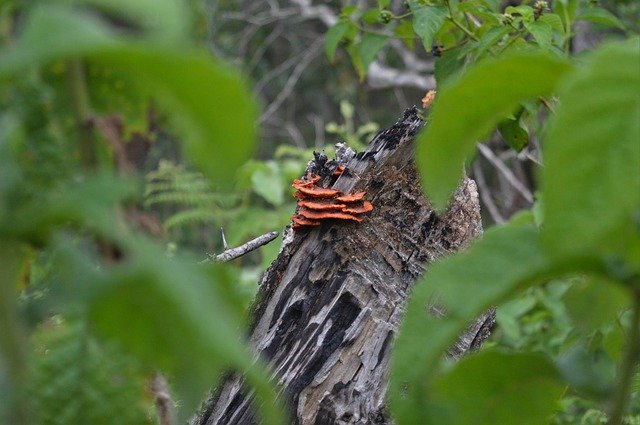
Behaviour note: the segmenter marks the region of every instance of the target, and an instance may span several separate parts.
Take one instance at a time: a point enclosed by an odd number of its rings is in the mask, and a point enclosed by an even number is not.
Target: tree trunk
[[[288,228],[278,257],[264,275],[253,311],[250,342],[270,365],[296,424],[390,424],[385,399],[389,369],[390,347],[402,319],[406,300],[412,285],[434,259],[463,248],[482,231],[476,184],[468,178],[462,181],[446,214],[438,215],[423,196],[413,158],[413,139],[423,124],[414,108],[406,111],[402,119],[390,128],[378,134],[363,153],[357,155],[339,148],[337,162],[346,165],[346,169],[332,187],[344,193],[367,191],[366,198],[374,204],[374,210],[366,214],[362,223],[340,220],[324,221],[320,227],[304,228],[295,232]],[[229,375],[192,424],[256,424],[241,376]],[[477,320],[451,349],[449,355],[458,356],[480,344],[487,337],[494,318],[494,312],[490,311]],[[307,169],[324,177],[318,185],[331,184],[335,163],[316,156]],[[433,314],[441,314],[436,307],[432,307]]]

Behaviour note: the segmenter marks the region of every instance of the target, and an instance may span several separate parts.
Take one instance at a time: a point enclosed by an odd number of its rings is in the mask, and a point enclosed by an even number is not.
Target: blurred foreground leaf
[[[439,91],[431,115],[431,121],[425,130],[417,138],[417,159],[426,193],[438,209],[443,209],[461,177],[464,162],[473,155],[476,143],[517,107],[520,101],[548,94],[553,90],[558,80],[572,68],[567,61],[555,57],[538,54],[531,54],[526,56],[513,56],[482,63],[471,69],[459,79]]]

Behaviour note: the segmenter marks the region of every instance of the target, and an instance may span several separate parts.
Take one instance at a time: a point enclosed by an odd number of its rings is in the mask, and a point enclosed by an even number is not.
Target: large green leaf
[[[485,425],[506,424],[535,425],[545,423],[556,408],[556,404],[565,389],[566,384],[562,382],[558,373],[551,363],[541,355],[523,354],[510,354],[493,351],[486,351],[461,360],[452,371],[437,379],[434,385],[439,404],[447,403],[451,408],[449,418],[445,417],[438,418],[438,424],[475,425]]]
[[[14,75],[28,68],[41,65],[55,59],[82,57],[104,64],[119,68],[124,72],[135,75],[135,79],[147,93],[161,101],[170,118],[180,126],[184,133],[185,149],[195,163],[218,183],[229,183],[236,170],[247,157],[256,133],[255,125],[256,107],[238,73],[222,65],[206,54],[178,47],[172,43],[146,42],[122,37],[91,15],[69,7],[49,6],[37,8],[28,19],[24,32],[15,47],[0,53],[0,77]]]
[[[217,184],[230,184],[237,170],[249,156],[256,133],[257,110],[246,87],[237,73],[215,61],[205,54],[132,46],[102,52],[93,56],[96,60],[136,72],[149,91],[162,102],[168,114],[184,133],[184,148],[194,163]]]
[[[573,283],[564,296],[567,310],[576,328],[587,335],[611,323],[616,323],[622,311],[630,306],[630,293],[626,292],[621,286],[609,281],[594,277],[590,277]]]
[[[426,50],[430,51],[435,36],[443,25],[448,13],[446,7],[442,6],[428,6],[414,0],[410,0],[408,3],[413,13],[413,27],[415,32],[420,38]]]
[[[631,259],[633,251],[637,256],[640,243],[637,230],[637,214],[640,208],[640,83],[638,38],[627,42],[605,46],[594,53],[585,68],[567,78],[559,92],[561,103],[552,121],[543,147],[545,166],[543,170],[544,213],[543,240],[547,249],[557,255],[575,255],[592,253],[614,253]]]
[[[400,330],[393,355],[389,396],[393,415],[399,424],[418,423],[425,406],[432,403],[432,396],[429,392],[429,384],[436,375],[444,352],[451,345],[458,334],[462,332],[471,320],[489,307],[495,305],[518,289],[552,272],[552,264],[545,254],[540,244],[537,231],[532,224],[512,224],[491,229],[465,252],[445,259],[433,265],[426,275],[414,288],[407,309],[405,320]],[[447,310],[444,318],[435,318],[426,312],[433,301]]]
[[[181,413],[186,417],[191,414],[202,397],[225,369],[231,368],[244,372],[259,401],[259,410],[265,423],[281,423],[282,411],[274,400],[274,391],[270,388],[264,365],[253,364],[253,356],[244,345],[241,325],[243,321],[238,311],[231,307],[234,296],[231,276],[219,265],[196,266],[194,262],[177,259],[170,261],[155,247],[139,239],[123,237],[120,241],[126,260],[113,267],[93,267],[91,259],[66,244],[58,244],[58,268],[61,272],[62,283],[55,289],[57,298],[71,305],[76,301],[88,306],[92,324],[101,335],[119,342],[126,350],[138,358],[170,375],[182,405]]]
[[[559,79],[572,68],[568,61],[541,54],[530,54],[526,56],[514,56],[483,63],[470,70],[463,76],[440,91],[431,114],[431,121],[426,130],[419,135],[417,142],[417,159],[422,176],[425,189],[430,198],[438,208],[443,209],[461,177],[463,164],[475,152],[475,144],[517,107],[518,103],[526,99],[548,94],[553,90]]]

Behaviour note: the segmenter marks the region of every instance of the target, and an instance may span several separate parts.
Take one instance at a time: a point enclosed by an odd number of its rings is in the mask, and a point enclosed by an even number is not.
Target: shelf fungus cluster
[[[333,189],[320,187],[315,184],[320,181],[320,177],[316,175],[308,175],[303,179],[295,179],[292,185],[296,190],[294,196],[298,199],[297,203],[298,207],[297,211],[292,217],[294,231],[306,227],[319,226],[323,220],[329,219],[348,220],[359,222],[363,220],[362,215],[373,210],[371,202],[364,200],[365,192],[346,194]]]

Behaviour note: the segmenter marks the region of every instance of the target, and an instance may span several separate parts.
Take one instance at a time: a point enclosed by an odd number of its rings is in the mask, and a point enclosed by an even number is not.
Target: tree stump
[[[388,382],[390,347],[403,317],[404,307],[412,285],[435,259],[463,248],[483,232],[476,184],[467,177],[461,182],[446,214],[438,215],[424,197],[413,160],[415,136],[423,124],[413,107],[394,126],[379,133],[364,152],[354,156],[351,150],[339,149],[335,163],[319,156],[309,163],[309,170],[324,177],[318,185],[327,184],[337,163],[347,167],[332,187],[346,194],[366,190],[366,199],[373,203],[374,210],[366,214],[362,223],[340,220],[324,221],[321,226],[286,231],[281,252],[264,275],[253,309],[249,342],[269,364],[294,422],[300,424],[385,424],[390,422],[385,399]],[[192,423],[203,425],[257,423],[240,375],[232,374],[226,378]],[[495,312],[489,312],[472,324],[448,354],[455,357],[477,346],[488,336]],[[434,314],[440,314],[436,307],[432,307]]]

